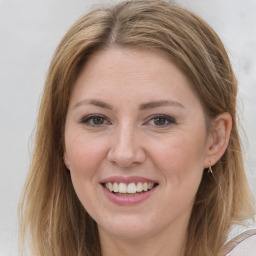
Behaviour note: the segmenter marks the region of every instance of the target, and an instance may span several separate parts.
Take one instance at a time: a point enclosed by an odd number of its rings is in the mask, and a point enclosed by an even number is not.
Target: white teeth
[[[143,190],[146,191],[148,190],[148,184],[149,183],[145,182],[143,184]]]
[[[137,187],[137,192],[142,192],[143,191],[143,187],[142,182],[138,182]]]
[[[120,183],[119,186],[119,191],[117,192],[122,193],[127,193],[127,185],[124,183]]]
[[[137,185],[135,183],[131,183],[127,184],[122,182],[118,183],[117,182],[111,183],[113,182],[107,182],[106,184],[105,182],[105,187],[111,192],[119,193],[124,194],[136,194],[136,193],[145,191],[145,192],[153,188],[154,184],[155,183],[142,182],[138,182]]]
[[[115,182],[114,181],[113,188],[114,193],[115,192],[119,192],[119,187],[117,183]]]
[[[136,183],[129,183],[127,189],[127,193],[136,193],[137,192],[137,188],[135,184]]]
[[[113,185],[110,181],[109,183],[106,184],[108,184],[108,188],[110,192],[113,192],[113,190],[114,192]]]

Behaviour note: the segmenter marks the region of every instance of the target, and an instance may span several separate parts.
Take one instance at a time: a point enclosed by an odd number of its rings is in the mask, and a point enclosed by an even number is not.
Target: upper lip
[[[159,183],[155,180],[153,180],[149,178],[138,176],[131,176],[127,177],[123,176],[111,176],[107,178],[100,181],[101,184],[109,182],[126,183],[126,184],[133,183],[143,182],[154,183]]]

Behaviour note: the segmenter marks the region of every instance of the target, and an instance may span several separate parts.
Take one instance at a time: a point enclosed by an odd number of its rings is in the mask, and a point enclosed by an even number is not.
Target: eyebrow
[[[85,100],[80,101],[75,104],[73,108],[73,109],[78,107],[82,105],[93,105],[99,107],[108,109],[112,110],[113,108],[112,106],[108,104],[98,100],[93,99],[89,100],[85,99]]]
[[[173,106],[182,108],[186,108],[182,104],[176,101],[170,100],[161,100],[159,101],[154,101],[146,103],[141,104],[139,108],[141,110],[151,109],[154,108],[168,106]],[[93,105],[98,107],[105,108],[111,110],[114,108],[109,104],[106,103],[99,100],[93,99],[88,99],[90,100],[85,99],[78,102],[74,105],[73,109],[81,106],[82,105]]]
[[[182,108],[186,108],[182,104],[176,101],[170,100],[161,100],[159,101],[155,101],[143,104],[140,105],[140,110],[142,110],[154,108],[168,106],[173,106]]]

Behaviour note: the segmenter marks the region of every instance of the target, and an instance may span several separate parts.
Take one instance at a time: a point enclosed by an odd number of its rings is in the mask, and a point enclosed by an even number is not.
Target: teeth
[[[144,182],[143,185],[143,190],[146,191],[148,190],[148,183]]]
[[[143,187],[142,182],[138,182],[137,187],[137,192],[142,192],[143,191]]]
[[[113,182],[115,183],[110,182],[106,182],[108,183],[105,183],[105,187],[111,192],[119,193],[124,194],[134,194],[136,193],[145,191],[145,192],[153,188],[154,184],[155,183],[143,182],[138,182],[137,184],[133,183],[131,183],[127,184],[122,182],[121,183]]]
[[[137,191],[137,185],[136,187],[135,183],[130,183],[129,185],[128,183],[127,192],[128,193],[136,193]]]
[[[114,193],[115,192],[119,192],[119,187],[117,183],[115,182],[114,181],[113,188]]]
[[[117,192],[122,193],[127,193],[127,185],[124,183],[120,183],[119,186],[119,191]]]
[[[109,191],[112,192],[114,191],[113,184],[111,183],[107,183],[109,184],[108,187]]]

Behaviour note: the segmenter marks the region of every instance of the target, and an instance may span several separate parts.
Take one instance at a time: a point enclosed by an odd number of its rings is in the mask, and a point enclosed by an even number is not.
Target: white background
[[[31,155],[35,123],[42,90],[48,66],[52,55],[59,41],[70,26],[83,14],[104,1],[72,0],[0,0],[0,256],[17,255],[17,218],[16,213],[18,201],[28,168]],[[220,36],[227,48],[240,83],[239,110],[241,114],[241,123],[244,127],[247,138],[243,137],[245,143],[246,171],[255,196],[256,194],[256,137],[255,133],[256,121],[256,23],[256,0],[212,0],[208,1],[202,0],[177,0],[177,2],[190,8],[210,23]]]

